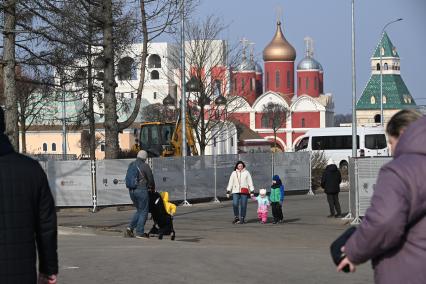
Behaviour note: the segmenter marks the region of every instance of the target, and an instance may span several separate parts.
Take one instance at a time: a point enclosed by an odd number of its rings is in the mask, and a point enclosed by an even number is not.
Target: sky
[[[351,113],[352,107],[351,18],[351,0],[200,0],[200,4],[194,13],[193,17],[200,18],[210,15],[214,15],[222,19],[223,23],[230,25],[224,36],[233,43],[237,42],[244,37],[255,43],[255,52],[258,59],[262,61],[262,50],[271,40],[275,31],[278,6],[282,11],[283,32],[286,38],[295,48],[297,53],[295,65],[304,58],[304,36],[313,37],[315,50],[314,56],[322,65],[324,69],[324,92],[333,94],[335,102],[335,113]],[[359,98],[370,77],[370,58],[381,37],[381,32],[385,24],[398,18],[403,18],[403,21],[392,24],[386,30],[392,42],[396,47],[401,59],[401,75],[411,94],[419,105],[426,105],[426,91],[424,87],[426,67],[426,0],[355,0],[356,71],[357,99]]]

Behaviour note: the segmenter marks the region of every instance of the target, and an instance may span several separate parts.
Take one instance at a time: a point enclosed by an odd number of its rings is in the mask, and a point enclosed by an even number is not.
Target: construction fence
[[[172,201],[208,198],[214,199],[225,195],[228,181],[237,161],[242,160],[251,174],[256,190],[263,188],[270,189],[273,172],[281,177],[287,191],[309,191],[311,186],[310,152],[289,153],[259,153],[232,155],[194,156],[185,157],[185,168],[183,157],[153,158],[148,161],[153,171],[157,191],[168,191]],[[61,161],[51,160],[39,161],[47,175],[51,189],[56,201],[56,205],[62,207],[90,207],[132,204],[125,183],[125,177],[128,165],[134,160],[130,159],[120,159],[118,160],[102,160],[98,161],[76,160]]]

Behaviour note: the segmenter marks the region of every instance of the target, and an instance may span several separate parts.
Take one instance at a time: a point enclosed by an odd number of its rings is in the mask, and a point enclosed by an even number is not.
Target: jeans
[[[241,194],[237,193],[235,193],[231,196],[233,196],[233,206],[234,216],[236,217],[245,218],[246,214],[247,204],[248,199],[248,195]],[[239,207],[241,208],[241,212],[239,212]]]
[[[136,235],[140,235],[144,234],[144,227],[148,216],[149,208],[149,201],[148,190],[145,188],[137,188],[137,189],[129,191],[130,197],[137,211],[134,214],[132,218],[129,226],[132,230],[136,228]]]

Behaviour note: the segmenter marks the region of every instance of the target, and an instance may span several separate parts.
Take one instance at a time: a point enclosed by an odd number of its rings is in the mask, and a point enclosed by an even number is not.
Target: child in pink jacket
[[[258,207],[257,212],[259,221],[263,224],[265,224],[267,220],[268,215],[268,211],[270,204],[270,202],[268,197],[266,194],[266,189],[260,189],[259,191],[259,195],[256,197],[252,197],[252,199],[257,201],[258,203]]]

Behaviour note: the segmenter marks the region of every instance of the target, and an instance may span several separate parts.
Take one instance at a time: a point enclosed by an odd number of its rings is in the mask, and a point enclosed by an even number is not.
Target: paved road
[[[64,210],[59,213],[60,234],[59,239],[60,267],[60,283],[297,283],[373,283],[373,274],[369,264],[362,265],[355,274],[350,275],[336,272],[329,256],[329,244],[347,227],[342,220],[326,218],[328,208],[323,194],[314,196],[287,196],[284,206],[285,223],[274,225],[269,223],[264,225],[257,223],[255,202],[249,202],[248,215],[248,223],[243,225],[232,225],[232,207],[230,202],[197,204],[191,207],[178,207],[178,213],[174,220],[177,234],[176,241],[172,241],[167,237],[162,241],[152,238],[148,240],[122,238],[122,232],[134,210],[118,211],[114,208],[104,209],[94,214],[86,211]],[[343,208],[347,208],[347,193],[342,193],[341,198]],[[147,228],[152,224],[148,222]]]

